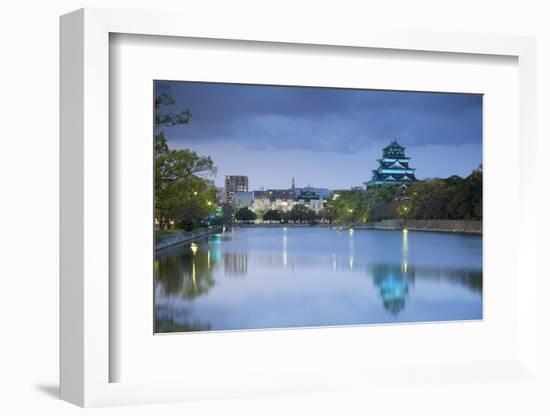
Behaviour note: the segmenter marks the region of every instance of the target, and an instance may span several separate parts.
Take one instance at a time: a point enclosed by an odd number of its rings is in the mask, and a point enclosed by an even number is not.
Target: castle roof
[[[395,140],[393,140],[390,144],[383,149],[383,150],[396,149],[405,150],[406,148],[402,146]]]

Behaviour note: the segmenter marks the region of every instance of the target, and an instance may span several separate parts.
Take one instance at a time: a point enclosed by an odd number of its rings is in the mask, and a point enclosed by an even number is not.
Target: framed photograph
[[[397,377],[404,386],[462,381],[482,387],[484,382],[538,382],[536,371],[536,219],[528,207],[536,196],[528,167],[535,150],[535,50],[532,38],[501,35],[367,31],[360,33],[313,31],[252,24],[236,35],[228,23],[205,25],[199,21],[181,25],[178,15],[87,9],[61,17],[61,397],[83,407],[278,394],[314,393],[366,388],[377,390]]]

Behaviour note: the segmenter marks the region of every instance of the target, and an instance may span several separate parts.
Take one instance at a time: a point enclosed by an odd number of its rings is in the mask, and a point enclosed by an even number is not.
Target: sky
[[[294,176],[297,187],[312,186],[333,189],[345,189],[362,184],[370,179],[385,146],[395,139],[403,146],[418,179],[456,175],[465,177],[482,163],[482,95],[465,94],[274,86],[216,83],[155,81],[156,92],[167,91],[176,103],[162,110],[174,112],[189,110],[193,116],[188,124],[163,128],[170,148],[192,150],[203,156],[210,156],[217,168],[217,175],[213,178],[217,186],[223,186],[225,175],[248,175],[250,190],[289,187]]]

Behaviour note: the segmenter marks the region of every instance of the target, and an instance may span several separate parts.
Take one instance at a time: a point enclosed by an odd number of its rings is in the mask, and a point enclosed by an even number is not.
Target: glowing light
[[[195,191],[194,190],[193,195],[197,195],[198,193],[199,192]]]
[[[194,255],[195,255],[198,249],[198,245],[194,243],[192,243],[190,247],[193,254]]]
[[[354,233],[354,229],[350,228],[349,230],[349,234],[352,235]]]
[[[211,203],[213,202],[209,201],[207,202],[208,206],[211,206],[213,204]]]

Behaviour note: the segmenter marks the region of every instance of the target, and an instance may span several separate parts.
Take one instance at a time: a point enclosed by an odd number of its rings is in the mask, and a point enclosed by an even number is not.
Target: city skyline
[[[482,163],[482,95],[468,94],[384,91],[322,88],[286,87],[252,85],[157,81],[156,87],[168,86],[176,104],[170,110],[177,111],[189,109],[193,115],[189,124],[163,128],[170,147],[177,149],[191,149],[201,155],[211,156],[217,169],[217,175],[212,178],[217,187],[223,187],[225,176],[234,175],[249,176],[249,190],[290,188],[291,177],[295,177],[297,187],[313,186],[334,189],[346,189],[361,185],[370,179],[381,155],[381,150],[394,139],[406,147],[420,179],[457,175],[465,177]]]
[[[257,188],[253,188],[248,186],[246,190],[239,190],[233,191],[233,193],[244,192],[252,192],[257,191],[259,192],[269,190],[289,190],[314,189],[324,189],[335,190],[337,189],[332,189],[322,186],[315,186],[309,183],[302,186],[295,186],[295,177],[291,177],[289,181],[289,186],[273,187],[269,187],[261,186]],[[227,189],[227,182],[228,178],[238,177],[242,177],[249,181],[250,179],[248,175],[226,175],[224,181],[225,183],[220,186],[214,184],[217,188],[222,189]]]

